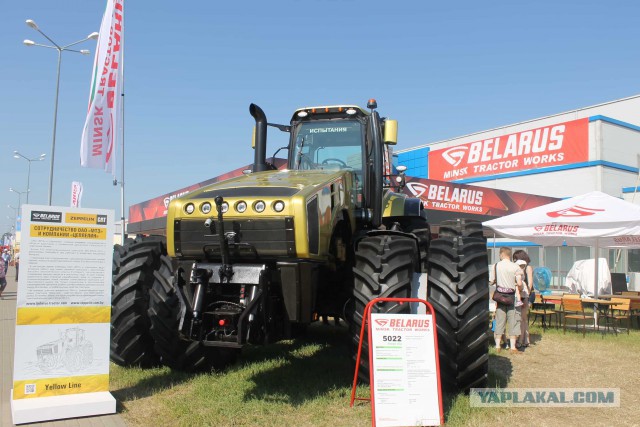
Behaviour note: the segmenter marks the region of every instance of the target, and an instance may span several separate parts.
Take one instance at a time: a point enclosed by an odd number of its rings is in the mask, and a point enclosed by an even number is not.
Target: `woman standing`
[[[529,265],[530,261],[530,258],[524,250],[518,250],[514,252],[512,257],[514,262],[524,270],[523,281],[523,289],[521,293],[523,304],[521,308],[521,333],[518,340],[517,347],[518,348],[528,347],[530,344],[528,322],[529,296],[533,290],[533,268]]]

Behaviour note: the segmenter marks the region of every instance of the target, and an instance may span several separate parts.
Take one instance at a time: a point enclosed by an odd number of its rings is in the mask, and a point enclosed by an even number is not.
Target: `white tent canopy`
[[[492,229],[502,236],[529,241],[546,246],[594,246],[610,248],[640,248],[640,206],[628,202],[601,192],[596,191],[563,200],[485,222],[482,224]]]
[[[596,259],[599,247],[612,248],[640,248],[640,206],[628,202],[598,191],[594,191],[586,194],[563,200],[485,222],[482,224],[492,229],[501,236],[534,242],[544,246],[595,246]],[[595,270],[594,278],[598,276],[598,263],[594,262]]]

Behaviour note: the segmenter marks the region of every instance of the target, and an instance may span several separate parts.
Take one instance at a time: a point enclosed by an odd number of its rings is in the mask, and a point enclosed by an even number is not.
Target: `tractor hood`
[[[218,213],[215,199],[222,196],[221,209],[224,216],[225,230],[233,231],[235,257],[253,259],[257,256],[262,260],[268,259],[293,258],[321,259],[328,251],[327,247],[332,228],[343,210],[353,212],[357,201],[355,175],[353,169],[319,170],[281,170],[255,172],[208,186],[171,201],[167,217],[167,241],[169,254],[184,259],[199,259],[203,257],[214,259],[219,256],[216,230],[218,219]],[[355,228],[355,218],[352,214],[349,220]]]
[[[318,187],[343,175],[348,172],[344,170],[279,170],[253,173],[241,176],[207,186],[183,196],[181,200],[213,199],[217,196],[227,197],[265,197],[286,198],[291,197],[308,187]]]

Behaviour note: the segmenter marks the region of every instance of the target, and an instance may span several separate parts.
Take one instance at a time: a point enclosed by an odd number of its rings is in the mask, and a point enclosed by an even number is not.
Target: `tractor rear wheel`
[[[473,387],[486,387],[488,372],[488,356],[489,336],[487,330],[489,313],[488,263],[485,237],[477,236],[479,224],[461,221],[441,228],[444,234],[431,241],[429,251],[428,298],[436,313],[442,389],[452,392],[467,391]]]
[[[112,361],[121,366],[152,366],[158,363],[158,358],[153,349],[153,340],[149,332],[150,324],[147,314],[149,299],[149,291],[153,283],[155,271],[163,275],[171,276],[172,270],[171,264],[166,255],[166,249],[164,239],[159,236],[137,236],[134,240],[128,239],[123,246],[114,249],[112,296],[111,329],[110,355]]]
[[[174,286],[174,279],[157,273],[150,294],[150,301],[148,313],[151,325],[150,333],[155,343],[155,351],[160,357],[163,364],[173,369],[194,372],[213,369],[220,370],[224,368],[235,361],[239,353],[239,349],[206,347],[201,342],[186,339],[181,335],[179,330],[182,304]],[[180,269],[177,274],[181,273]]]
[[[355,253],[354,282],[353,298],[355,305],[349,311],[349,325],[351,340],[352,358],[356,361],[365,307],[372,300],[379,297],[408,298],[411,296],[411,281],[416,263],[415,261],[417,249],[415,240],[409,237],[391,234],[365,237],[359,242]],[[381,302],[372,307],[372,313],[409,313],[409,304],[400,304],[396,302]],[[369,376],[368,340],[363,340],[359,371],[359,378],[367,383]]]

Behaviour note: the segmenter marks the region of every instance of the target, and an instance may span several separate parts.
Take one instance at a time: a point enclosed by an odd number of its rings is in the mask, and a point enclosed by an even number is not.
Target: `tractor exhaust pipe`
[[[255,147],[253,172],[258,172],[265,171],[269,169],[266,163],[267,126],[267,120],[264,111],[258,106],[252,103],[250,106],[250,113],[255,120],[256,123],[255,128]]]

